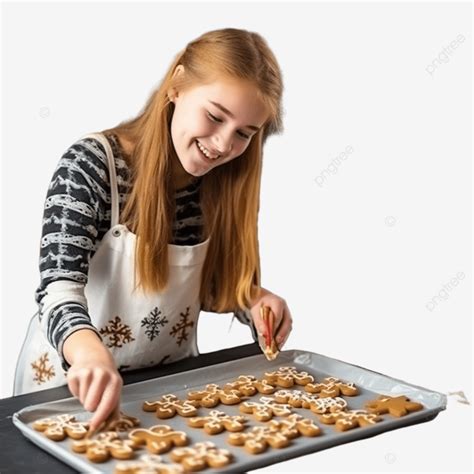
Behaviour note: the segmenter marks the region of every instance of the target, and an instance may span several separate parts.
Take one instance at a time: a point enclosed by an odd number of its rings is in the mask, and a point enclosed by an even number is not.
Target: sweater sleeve
[[[239,322],[243,324],[248,325],[251,332],[252,337],[256,343],[257,341],[258,343],[258,336],[257,331],[252,319],[250,311],[248,308],[243,309],[245,310],[240,310],[240,309],[233,312],[232,322],[234,318],[238,320]]]
[[[235,318],[241,323],[245,325],[249,326],[250,331],[253,338],[255,342],[258,342],[258,335],[257,330],[255,326],[249,308],[241,309],[234,310],[232,315],[231,326]],[[210,312],[214,312],[214,310],[206,307],[202,304],[200,310]]]
[[[101,340],[100,332],[93,326],[89,313],[84,290],[88,277],[89,261],[97,246],[103,223],[110,214],[110,206],[107,202],[108,173],[104,149],[100,143],[90,137],[75,142],[62,156],[54,172],[45,200],[39,258],[40,284],[35,293],[35,299],[39,308],[39,318],[42,330],[50,344],[58,352],[64,371],[70,367],[62,352],[64,341],[77,330],[85,328],[92,329]]]

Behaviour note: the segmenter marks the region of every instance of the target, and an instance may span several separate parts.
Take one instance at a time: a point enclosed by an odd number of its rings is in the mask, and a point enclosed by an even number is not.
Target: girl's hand
[[[286,302],[284,299],[263,288],[262,287],[260,293],[256,300],[253,301],[250,310],[251,315],[259,336],[266,337],[266,327],[261,317],[260,309],[262,305],[269,306],[275,315],[275,329],[274,338],[279,350],[280,350],[285,343],[292,329],[292,317]]]
[[[87,411],[95,412],[89,424],[91,430],[95,430],[120,406],[121,392],[123,381],[116,367],[112,354],[91,331],[86,330],[92,338],[88,345],[76,350],[73,357],[69,357],[71,365],[67,373],[68,386],[73,396],[77,398]],[[77,334],[73,333],[70,338]]]

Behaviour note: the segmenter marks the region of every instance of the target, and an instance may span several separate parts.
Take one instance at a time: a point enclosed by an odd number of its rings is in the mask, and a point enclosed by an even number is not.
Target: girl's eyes
[[[213,122],[222,123],[222,120],[216,117],[212,114],[209,112],[207,112],[208,116]],[[243,133],[239,131],[239,135],[245,139],[249,139],[250,137],[250,136]]]

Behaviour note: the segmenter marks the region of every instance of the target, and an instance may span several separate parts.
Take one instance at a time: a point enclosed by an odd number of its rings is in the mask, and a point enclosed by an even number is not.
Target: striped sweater
[[[47,192],[44,209],[39,263],[40,275],[40,284],[35,293],[35,299],[38,305],[39,320],[50,344],[57,350],[66,371],[69,366],[62,354],[62,347],[66,338],[79,329],[88,328],[94,330],[100,338],[98,330],[93,325],[86,306],[79,300],[49,304],[45,315],[42,299],[48,293],[48,284],[61,280],[69,280],[83,287],[87,282],[89,263],[105,234],[111,228],[111,193],[106,153],[102,144],[93,138],[82,138],[70,146],[62,156],[55,170]],[[173,227],[173,245],[194,245],[202,241],[203,221],[199,202],[200,178],[186,187],[177,190],[175,195],[176,211]],[[114,134],[106,135],[114,155],[119,197],[119,209],[121,213],[131,186],[129,168],[119,141]],[[248,310],[244,311],[234,311],[234,316],[242,323],[249,325],[254,340],[257,340],[257,335]]]

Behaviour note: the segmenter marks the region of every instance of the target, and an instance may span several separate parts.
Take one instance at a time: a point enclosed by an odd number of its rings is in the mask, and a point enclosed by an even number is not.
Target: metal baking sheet
[[[234,462],[219,470],[210,468],[204,472],[242,472],[263,467],[293,458],[409,425],[432,420],[438,413],[446,408],[447,401],[445,395],[345,362],[307,351],[291,350],[283,351],[277,359],[271,362],[267,361],[263,355],[258,355],[123,386],[121,409],[126,413],[138,417],[141,421],[141,427],[147,428],[157,424],[165,424],[187,433],[191,444],[201,441],[212,441],[218,446],[230,450],[234,456]],[[383,421],[368,427],[356,428],[343,432],[336,431],[334,426],[320,423],[316,415],[307,409],[292,408],[293,411],[313,420],[322,429],[322,435],[313,438],[301,437],[292,440],[290,446],[282,449],[269,448],[266,452],[255,455],[249,454],[243,447],[230,445],[226,440],[229,434],[225,431],[217,435],[208,435],[203,430],[187,426],[186,419],[179,416],[165,420],[158,419],[154,413],[144,412],[141,407],[143,401],[156,399],[165,394],[172,393],[185,400],[188,391],[202,388],[209,383],[217,383],[220,387],[242,375],[253,375],[259,379],[267,372],[283,366],[293,366],[312,375],[319,381],[324,377],[332,376],[348,382],[354,382],[359,389],[359,396],[343,397],[348,403],[348,409],[361,409],[367,400],[374,399],[380,394],[394,396],[402,394],[424,405],[424,409],[399,418],[383,415]],[[43,449],[81,472],[100,473],[113,473],[117,460],[112,460],[99,464],[90,463],[84,455],[73,453],[69,445],[72,441],[67,439],[61,442],[54,442],[32,428],[32,423],[41,418],[67,413],[75,416],[78,421],[88,421],[92,413],[86,412],[75,397],[62,400],[26,407],[13,415],[13,422],[25,436]],[[233,415],[241,414],[237,405],[231,406],[220,404],[211,409],[199,408],[198,417],[214,409]],[[256,420],[252,415],[246,415],[249,420],[248,427],[265,424]],[[248,399],[257,402],[262,395],[258,393]],[[164,461],[171,462],[168,454],[162,454]],[[137,456],[147,451],[143,449],[136,452]],[[292,389],[304,390],[300,385]]]

